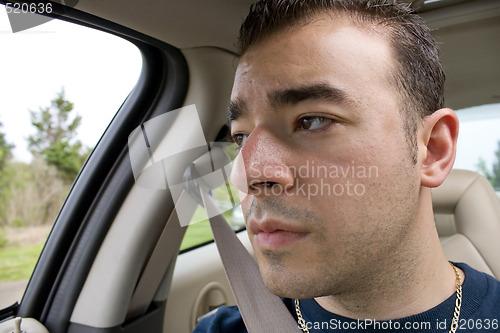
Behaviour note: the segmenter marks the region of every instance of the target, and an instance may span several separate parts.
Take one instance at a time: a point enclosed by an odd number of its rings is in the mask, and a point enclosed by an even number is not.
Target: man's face
[[[373,281],[375,274],[391,266],[398,256],[404,256],[408,243],[406,238],[414,228],[417,219],[419,188],[418,172],[410,157],[396,92],[390,76],[396,64],[386,37],[366,29],[360,29],[344,20],[320,19],[306,26],[276,34],[252,47],[243,56],[237,69],[231,100],[230,111],[235,118],[230,126],[232,134],[242,145],[231,179],[240,190],[249,194],[241,201],[249,236],[254,249],[264,281],[271,292],[281,296],[303,298],[339,294]]]

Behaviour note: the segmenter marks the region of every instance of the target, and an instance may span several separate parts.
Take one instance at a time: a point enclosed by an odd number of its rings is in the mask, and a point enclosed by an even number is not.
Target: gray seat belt
[[[249,333],[278,332],[298,332],[298,324],[279,297],[271,293],[265,286],[257,264],[253,258],[240,241],[221,213],[211,214],[210,223],[214,237],[217,246],[232,290],[245,325]],[[200,190],[206,211],[214,212],[218,210],[208,193]]]

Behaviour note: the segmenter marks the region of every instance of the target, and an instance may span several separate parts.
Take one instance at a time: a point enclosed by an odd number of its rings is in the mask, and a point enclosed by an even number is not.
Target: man
[[[443,94],[444,76],[434,41],[418,16],[411,13],[408,7],[381,0],[268,0],[254,4],[240,31],[239,43],[241,58],[236,73],[229,111],[232,137],[241,150],[231,179],[239,189],[247,194],[241,201],[248,232],[266,288],[281,297],[295,318],[305,320],[300,327],[303,332],[354,331],[408,331],[444,332],[453,331],[452,318],[460,324],[469,320],[487,325],[464,326],[467,332],[500,331],[500,282],[463,264],[450,264],[443,253],[434,222],[430,189],[441,185],[454,164],[459,121],[453,111],[444,107]],[[237,307],[222,309],[199,325],[195,332],[245,332]],[[269,332],[279,332],[279,328],[269,328]]]

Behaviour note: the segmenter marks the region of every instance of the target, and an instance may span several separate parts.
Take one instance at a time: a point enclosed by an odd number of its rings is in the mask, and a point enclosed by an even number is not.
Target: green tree
[[[500,140],[498,143],[498,147],[495,153],[495,155],[496,161],[494,162],[492,167],[492,171],[490,171],[486,164],[486,161],[482,158],[480,158],[478,165],[479,172],[481,172],[491,183],[496,189],[500,189]]]
[[[7,214],[6,213],[9,200],[11,195],[9,187],[9,179],[10,181],[9,173],[6,167],[8,163],[12,157],[12,150],[14,147],[14,145],[7,142],[6,138],[4,133],[0,132],[0,226],[5,224]],[[2,242],[0,234],[0,248]],[[0,129],[3,125],[0,121]],[[1,229],[0,232],[1,235]]]
[[[68,182],[72,182],[78,173],[88,154],[89,149],[84,147],[82,143],[76,139],[77,130],[81,123],[82,118],[78,115],[72,115],[74,104],[65,99],[65,92],[63,88],[52,101],[49,107],[39,108],[39,112],[30,111],[32,125],[36,128],[37,132],[35,134],[28,137],[28,147],[35,157],[39,156],[43,158],[47,164],[55,166],[62,178]]]
[[[6,138],[4,133],[0,132],[0,172],[4,167],[7,162],[12,156],[12,150],[14,147],[14,145],[7,142]],[[0,128],[4,126],[3,125],[0,121]]]

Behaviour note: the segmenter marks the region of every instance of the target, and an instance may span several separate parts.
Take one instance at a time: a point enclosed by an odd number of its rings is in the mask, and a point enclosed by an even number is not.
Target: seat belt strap
[[[209,216],[210,223],[216,244],[225,269],[226,274],[243,320],[249,333],[276,332],[298,332],[298,324],[279,297],[269,292],[264,283],[256,262],[240,241],[223,216],[219,211],[210,195],[201,190],[201,194],[205,208]]]

